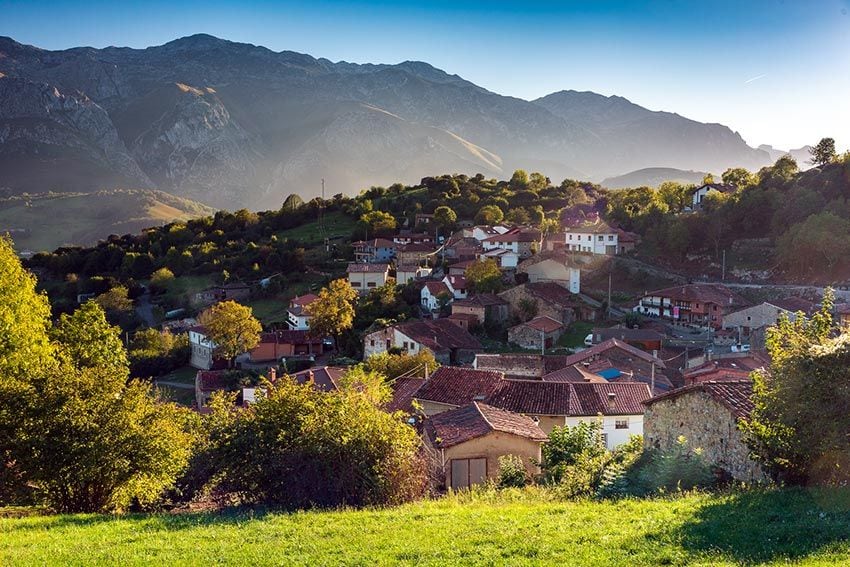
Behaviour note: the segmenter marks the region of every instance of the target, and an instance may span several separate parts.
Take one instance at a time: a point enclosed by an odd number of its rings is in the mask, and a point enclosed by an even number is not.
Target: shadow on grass
[[[676,528],[675,534],[686,551],[695,553],[719,554],[739,563],[757,563],[781,560],[799,560],[818,553],[850,553],[850,489],[799,489],[753,491],[731,494],[702,507],[691,520]]]

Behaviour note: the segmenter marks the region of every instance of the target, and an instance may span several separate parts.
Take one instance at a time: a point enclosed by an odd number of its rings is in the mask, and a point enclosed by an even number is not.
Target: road
[[[146,291],[145,293],[137,298],[135,310],[140,319],[144,322],[147,327],[156,327],[156,319],[153,313],[153,306],[150,300],[150,293]]]

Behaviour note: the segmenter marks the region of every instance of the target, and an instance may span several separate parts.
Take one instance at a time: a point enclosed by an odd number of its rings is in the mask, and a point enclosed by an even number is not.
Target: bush
[[[499,488],[517,488],[525,486],[529,481],[529,476],[521,458],[515,455],[504,455],[499,457],[499,473],[498,484]]]
[[[216,395],[211,404],[213,412],[210,418],[211,442],[208,458],[215,464],[220,489],[238,496],[241,501],[285,509],[321,507],[387,505],[409,501],[423,494],[425,487],[425,469],[420,458],[420,442],[416,432],[398,416],[379,409],[389,395],[380,377],[361,372],[332,392],[321,392],[285,377],[268,386],[268,394],[247,409],[235,410],[231,399]]]
[[[700,488],[710,488],[716,486],[721,478],[703,458],[699,448],[690,449],[685,437],[680,437],[676,446],[672,451],[664,452],[653,450],[645,451],[627,474],[628,493],[636,496],[692,490]]]

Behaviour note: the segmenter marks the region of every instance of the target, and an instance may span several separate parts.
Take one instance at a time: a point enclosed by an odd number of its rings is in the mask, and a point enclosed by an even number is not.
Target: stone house
[[[767,477],[760,466],[749,457],[749,449],[744,442],[739,425],[748,419],[753,409],[752,395],[753,391],[752,380],[713,382],[703,382],[683,387],[645,401],[646,410],[644,432],[644,443],[647,448],[669,451],[676,447],[679,437],[685,437],[690,448],[700,448],[705,461],[722,469],[738,481],[749,482],[765,481]]]
[[[427,243],[411,243],[401,246],[398,250],[396,256],[398,263],[408,265],[421,265],[431,260],[435,253],[435,248],[433,244]]]
[[[478,354],[473,364],[473,368],[485,370],[491,370],[501,372],[509,379],[525,379],[530,378],[541,379],[543,376],[564,368],[568,357],[564,355],[518,354],[503,354]]]
[[[581,292],[581,271],[577,262],[573,260],[569,254],[552,254],[547,258],[535,261],[536,257],[528,259],[519,266],[518,272],[528,274],[528,283],[549,282],[554,282],[569,290],[573,295]]]
[[[650,329],[632,329],[621,327],[613,327],[609,328],[597,328],[592,331],[594,345],[611,339],[615,339],[648,352],[659,351],[662,349],[663,343],[666,337],[657,331]]]
[[[383,263],[349,263],[347,270],[348,280],[351,286],[362,295],[368,294],[371,290],[385,285],[389,279],[389,264]]]
[[[845,328],[850,327],[850,303],[844,303],[836,305],[835,310],[836,317],[838,322],[841,327]]]
[[[197,325],[188,329],[188,334],[191,353],[190,361],[190,365],[195,368],[201,370],[210,370],[217,366],[221,368],[222,364],[214,355],[216,346],[214,342],[208,338],[206,329],[203,326]]]
[[[432,353],[437,361],[443,364],[452,364],[471,363],[476,353],[482,350],[481,343],[466,330],[447,319],[415,320],[390,326],[383,329],[366,334],[363,339],[364,351],[364,358],[395,349],[412,355],[424,350]]]
[[[508,329],[508,341],[522,348],[530,349],[539,351],[545,349],[552,348],[563,333],[564,327],[561,322],[546,316],[539,316],[529,321],[521,323]]]
[[[239,282],[232,282],[224,285],[211,287],[196,293],[192,298],[192,303],[196,305],[209,305],[223,301],[230,300],[242,303],[250,300],[251,294],[251,289],[249,285]]]
[[[524,313],[523,306],[527,302],[536,305],[536,315],[549,317],[560,322],[567,328],[577,317],[577,313],[582,315],[583,302],[566,288],[556,283],[550,282],[540,282],[536,283],[524,283],[502,292],[498,296],[510,304],[510,313],[522,319]]]
[[[487,320],[499,325],[507,321],[509,313],[509,304],[503,299],[496,294],[488,293],[482,293],[461,300],[457,300],[452,303],[452,315],[465,314],[474,315],[477,319],[479,324],[484,324]]]
[[[736,331],[738,341],[741,342],[749,338],[754,330],[776,325],[780,317],[784,316],[793,322],[797,316],[796,312],[776,305],[772,302],[763,302],[763,303],[725,314],[722,321],[722,328]]]
[[[480,402],[473,402],[466,406],[445,412],[425,420],[423,427],[425,445],[437,466],[438,473],[446,488],[458,491],[499,477],[499,457],[513,455],[520,457],[529,475],[534,476],[540,473],[538,463],[542,460],[541,445],[548,437],[532,419],[526,416],[496,408]]]
[[[474,315],[466,313],[453,313],[447,317],[447,319],[461,328],[469,331],[476,328],[479,324],[478,318]]]

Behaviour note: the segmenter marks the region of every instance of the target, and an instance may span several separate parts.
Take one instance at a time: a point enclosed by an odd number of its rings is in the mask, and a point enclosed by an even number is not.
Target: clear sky
[[[307,2],[265,1],[179,0],[135,2],[130,0],[0,0],[0,34],[47,49],[61,49],[79,45],[145,47],[200,32],[279,50],[293,50],[333,60],[381,63],[421,60],[501,94],[531,99],[562,89],[590,90],[607,95],[618,94],[653,110],[668,110],[705,122],[720,122],[737,131],[752,145],[768,143],[785,150],[831,135],[842,149],[850,145],[850,0],[743,0],[545,1],[358,1],[315,0]]]

